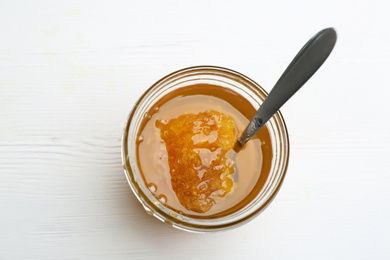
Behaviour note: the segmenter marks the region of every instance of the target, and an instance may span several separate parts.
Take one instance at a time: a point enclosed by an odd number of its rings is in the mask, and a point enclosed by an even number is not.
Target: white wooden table
[[[389,43],[390,5],[388,1],[285,1],[89,1],[22,1],[0,0],[0,259],[390,259],[390,79],[390,48]],[[193,234],[173,229],[146,214],[130,190],[122,170],[120,150],[122,132],[127,115],[140,94],[161,77],[180,68],[196,65],[218,65],[236,70],[250,77],[269,90],[304,43],[320,29],[335,26],[339,37],[333,53],[324,65],[299,93],[281,109],[290,132],[291,152],[289,168],[281,191],[267,210],[249,224],[228,232],[205,235]]]

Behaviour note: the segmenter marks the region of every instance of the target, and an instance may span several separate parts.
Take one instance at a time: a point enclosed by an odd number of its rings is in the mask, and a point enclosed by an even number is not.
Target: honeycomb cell
[[[160,129],[160,136],[165,145],[168,156],[172,187],[179,201],[186,209],[200,213],[204,213],[210,210],[212,206],[216,203],[214,198],[219,197],[223,197],[231,191],[233,186],[233,182],[231,176],[234,172],[234,161],[226,155],[234,146],[236,139],[236,128],[234,120],[229,116],[213,110],[194,114],[185,114],[173,119],[169,121],[159,120],[156,121],[156,127]]]

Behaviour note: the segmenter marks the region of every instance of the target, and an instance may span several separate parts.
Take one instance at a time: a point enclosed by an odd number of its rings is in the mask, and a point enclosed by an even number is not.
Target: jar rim
[[[289,160],[289,139],[286,125],[280,110],[273,116],[269,122],[275,120],[279,136],[274,137],[283,140],[282,152],[277,157],[284,160],[279,162],[278,167],[279,171],[277,175],[278,179],[269,196],[262,204],[249,214],[235,220],[226,223],[213,225],[200,220],[196,224],[186,221],[171,212],[168,213],[161,210],[162,205],[156,205],[143,190],[134,175],[134,168],[137,163],[130,163],[128,142],[129,134],[134,115],[139,107],[148,95],[171,80],[176,78],[185,77],[190,73],[215,73],[223,77],[229,77],[249,85],[245,86],[255,94],[260,95],[264,100],[267,95],[267,93],[261,86],[251,79],[244,75],[236,71],[222,67],[214,66],[193,66],[178,70],[167,75],[162,78],[155,83],[144,92],[135,104],[128,116],[122,137],[122,163],[126,178],[133,192],[148,213],[176,228],[192,232],[211,232],[229,229],[235,227],[242,225],[251,220],[265,209],[272,201],[280,189],[286,173]]]

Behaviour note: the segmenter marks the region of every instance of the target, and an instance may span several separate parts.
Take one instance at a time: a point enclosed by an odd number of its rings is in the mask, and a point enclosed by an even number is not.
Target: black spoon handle
[[[280,78],[254,116],[249,124],[240,137],[237,142],[241,147],[267,122],[282,106],[290,97],[294,95],[317,70],[327,58],[331,52],[335,44],[337,36],[335,30],[332,28],[328,28],[321,31],[308,41],[304,47],[298,53]]]

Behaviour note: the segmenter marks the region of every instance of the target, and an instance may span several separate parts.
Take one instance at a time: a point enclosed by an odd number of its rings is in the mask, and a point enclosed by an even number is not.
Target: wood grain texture
[[[389,241],[390,225],[390,181],[388,157],[390,153],[389,80],[390,55],[388,30],[390,5],[388,1],[328,1],[321,3],[310,1],[279,1],[274,3],[258,1],[119,1],[23,1],[1,0],[0,5],[0,259],[282,259],[388,259],[390,255]],[[301,46],[315,33],[328,26],[336,27],[339,38],[333,53],[312,79],[282,109],[290,133],[291,151],[289,169],[282,188],[275,200],[259,217],[242,227],[228,232],[206,235],[191,234],[173,229],[146,214],[130,190],[123,173],[120,154],[121,136],[127,115],[139,96],[158,79],[180,68],[196,65],[218,65],[236,70],[250,77],[269,91]]]

